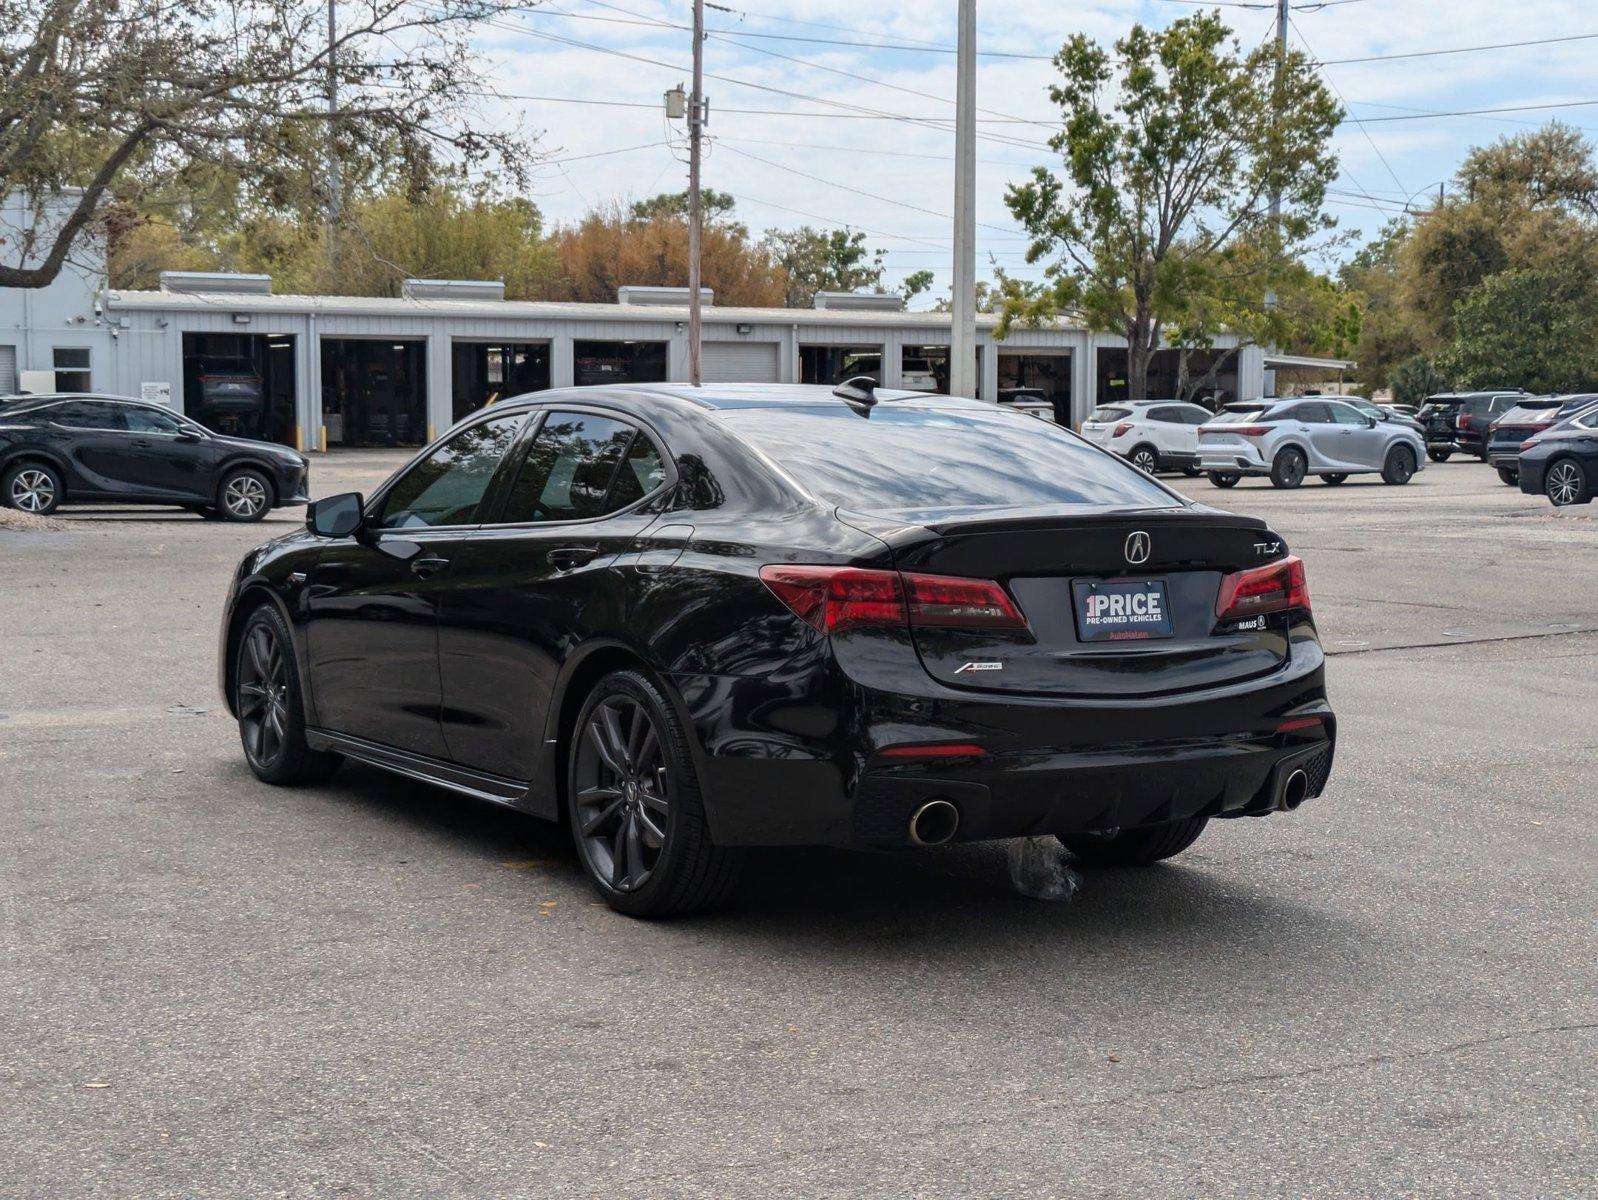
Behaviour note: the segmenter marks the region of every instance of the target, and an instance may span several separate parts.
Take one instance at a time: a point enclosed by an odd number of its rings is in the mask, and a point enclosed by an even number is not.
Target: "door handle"
[[[443,570],[449,565],[449,560],[443,558],[428,556],[414,558],[409,565],[413,574],[420,578],[425,579],[429,578]]]
[[[133,440],[131,443],[132,446],[142,448],[148,448],[153,444],[147,439],[139,438]]]
[[[597,557],[599,553],[599,547],[591,545],[572,545],[553,548],[549,553],[550,562],[558,570],[567,571],[585,565]]]

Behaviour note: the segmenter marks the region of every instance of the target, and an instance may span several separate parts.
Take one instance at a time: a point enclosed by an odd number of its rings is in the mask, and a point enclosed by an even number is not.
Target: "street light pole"
[[[974,397],[977,393],[975,306],[975,149],[976,35],[975,0],[960,0],[958,12],[953,264],[952,320],[949,375],[951,395]]]
[[[704,0],[694,0],[693,17],[692,92],[687,112],[690,140],[688,213],[689,359],[689,382],[697,387],[702,383],[701,364],[702,329],[701,274],[702,213],[701,190],[701,147],[703,126],[706,114],[703,85]]]

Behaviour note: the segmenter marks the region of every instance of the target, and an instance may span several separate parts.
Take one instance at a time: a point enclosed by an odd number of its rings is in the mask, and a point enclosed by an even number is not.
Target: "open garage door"
[[[704,382],[743,383],[773,383],[779,380],[779,362],[780,344],[773,342],[705,342],[702,348],[702,377]]]

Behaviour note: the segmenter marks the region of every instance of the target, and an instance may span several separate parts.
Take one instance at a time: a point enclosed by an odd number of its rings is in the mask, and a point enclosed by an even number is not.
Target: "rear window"
[[[1264,410],[1257,408],[1236,409],[1228,408],[1217,415],[1207,423],[1216,425],[1223,424],[1234,424],[1253,423],[1261,421],[1275,421],[1278,417],[1264,412]]]
[[[997,410],[927,408],[886,401],[863,413],[842,405],[812,408],[728,410],[721,416],[736,433],[777,464],[814,495],[842,507],[871,511],[937,508],[996,508],[1083,504],[1165,508],[1182,502],[1142,473],[1054,425]]]
[[[1106,406],[1095,409],[1087,418],[1088,422],[1095,423],[1104,423],[1122,420],[1132,415],[1130,408]]]

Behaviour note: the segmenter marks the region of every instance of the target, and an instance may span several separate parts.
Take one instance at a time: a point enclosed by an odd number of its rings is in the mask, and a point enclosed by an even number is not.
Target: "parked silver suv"
[[[1386,484],[1405,484],[1424,466],[1426,447],[1423,436],[1406,423],[1379,421],[1334,398],[1321,397],[1273,402],[1261,411],[1227,411],[1199,429],[1199,466],[1217,486],[1232,487],[1243,475],[1268,476],[1275,487],[1296,488],[1312,472],[1329,485],[1341,484],[1353,473],[1379,472]]]

